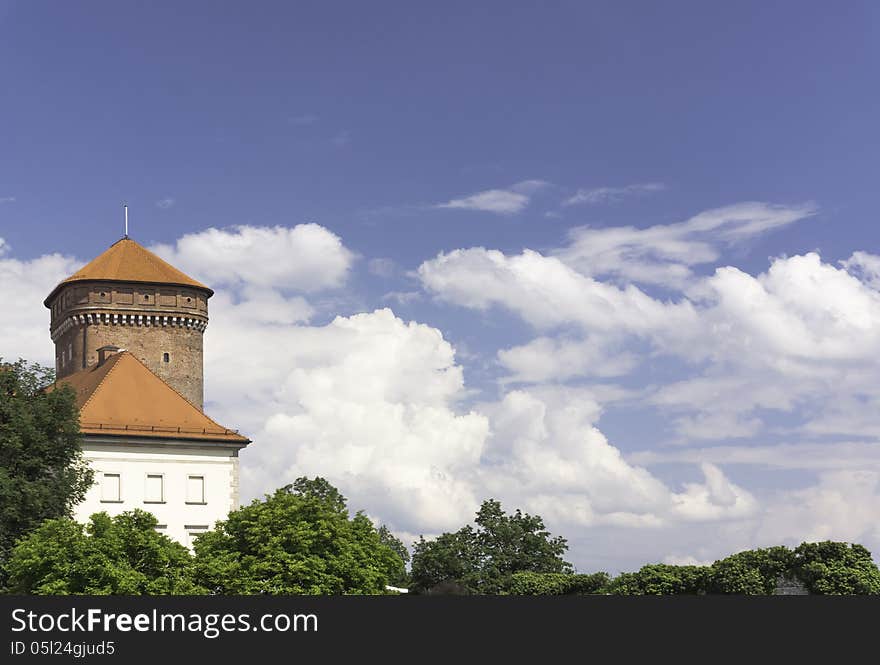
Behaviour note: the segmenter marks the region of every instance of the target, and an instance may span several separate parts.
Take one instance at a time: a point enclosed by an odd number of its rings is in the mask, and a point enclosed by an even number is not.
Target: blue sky
[[[253,497],[301,471],[330,476],[357,505],[409,536],[456,527],[490,494],[540,514],[572,543],[571,557],[581,568],[627,568],[651,560],[709,560],[741,547],[829,536],[880,547],[880,461],[876,415],[880,264],[876,215],[880,43],[876,3],[559,2],[549,3],[55,3],[0,0],[0,249],[10,291],[29,281],[36,301],[24,324],[0,323],[0,355],[52,358],[40,292],[120,237],[122,200],[130,204],[133,237],[219,288],[206,341],[208,397],[219,420],[243,426],[255,440],[244,484]],[[314,399],[329,382],[356,381],[357,371],[374,373],[380,395],[331,393],[340,413],[402,409],[395,447],[375,443],[382,431],[353,417],[349,428],[331,434]],[[264,340],[265,370],[233,378],[218,368],[244,339]],[[356,432],[364,431],[360,454],[339,452]],[[360,364],[385,353],[409,364]],[[712,392],[729,407],[718,409],[699,401]],[[239,268],[225,270],[227,251],[238,251]],[[274,344],[299,348],[278,359]],[[418,445],[457,450],[441,456]]]

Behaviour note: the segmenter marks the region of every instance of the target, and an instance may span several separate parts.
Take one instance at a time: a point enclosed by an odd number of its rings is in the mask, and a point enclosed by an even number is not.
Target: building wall
[[[190,547],[194,535],[211,529],[216,521],[225,519],[229,512],[238,507],[238,451],[241,446],[216,443],[194,444],[190,442],[151,444],[140,441],[120,439],[116,441],[102,440],[86,436],[82,444],[84,456],[95,473],[95,483],[88,492],[84,501],[74,508],[74,518],[85,523],[93,513],[104,511],[112,516],[138,508],[154,513],[161,527],[159,531]],[[202,476],[204,480],[204,504],[191,503],[187,485],[189,476]],[[103,496],[104,474],[119,474],[119,501],[109,500]],[[162,475],[162,503],[148,503],[148,475]]]
[[[56,372],[58,379],[98,364],[97,350],[103,346],[114,345],[132,352],[152,371],[199,408],[203,408],[203,332],[208,323],[207,293],[193,288],[132,283],[75,282],[61,289],[49,305],[51,316],[50,328],[56,348]]]

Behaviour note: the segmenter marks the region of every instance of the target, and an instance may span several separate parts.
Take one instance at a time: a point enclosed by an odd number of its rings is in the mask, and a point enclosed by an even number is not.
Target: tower
[[[208,323],[208,301],[213,291],[172,266],[128,237],[124,237],[55,288],[43,303],[51,312],[50,335],[55,344],[56,374],[59,380],[79,371],[98,365],[100,352],[105,347],[117,347],[129,351],[153,372],[199,409],[203,409],[203,333]]]
[[[85,522],[96,512],[115,514],[134,509],[146,510],[157,516],[157,530],[187,545],[239,506],[239,453],[251,440],[209,418],[203,411],[203,334],[208,322],[207,302],[213,291],[181,272],[126,236],[53,289],[44,302],[51,312],[50,333],[56,349],[56,382],[46,390],[65,386],[73,390],[78,408],[82,455],[95,473],[95,483],[73,511],[75,519]]]

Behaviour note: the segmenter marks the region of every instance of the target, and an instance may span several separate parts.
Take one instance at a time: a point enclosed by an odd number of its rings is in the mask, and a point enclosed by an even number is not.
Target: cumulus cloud
[[[633,285],[623,288],[593,279],[578,272],[556,257],[546,256],[532,250],[524,250],[521,254],[509,256],[499,251],[479,247],[443,253],[421,265],[417,273],[424,287],[441,300],[484,311],[495,305],[512,310],[538,329],[549,329],[575,322],[585,329],[618,333],[656,330],[689,323],[694,317],[690,303],[666,303],[653,299]]]
[[[159,208],[165,210],[170,208],[175,205],[175,199],[168,197],[170,198],[164,198],[157,201],[155,205]]]
[[[651,193],[662,191],[667,187],[661,183],[645,183],[643,184],[635,184],[619,187],[602,187],[591,189],[580,189],[572,196],[563,202],[563,206],[604,204],[615,203],[629,197],[640,196]]]
[[[49,311],[42,305],[43,301],[57,284],[80,267],[81,263],[71,257],[58,254],[52,254],[29,260],[23,260],[7,257],[12,248],[0,237],[0,296],[8,303],[19,303],[14,317],[8,317],[0,327],[0,355],[7,361],[14,361],[20,357],[54,367],[54,352],[48,331],[50,319]]]
[[[151,249],[175,266],[212,286],[239,286],[245,284],[282,290],[310,292],[343,286],[355,258],[338,236],[318,224],[311,223],[288,227],[260,227],[243,225],[225,229],[210,228],[200,232],[184,235],[173,245],[157,245]]]
[[[542,381],[625,373],[649,353],[676,361],[683,378],[663,384],[648,401],[674,416],[674,423],[683,442],[693,439],[730,439],[752,436],[766,429],[761,410],[774,410],[798,418],[802,427],[831,433],[835,422],[841,427],[863,422],[862,433],[877,433],[878,418],[853,417],[860,407],[880,402],[880,294],[867,281],[825,262],[815,253],[774,259],[766,272],[753,276],[730,266],[717,269],[713,276],[693,279],[686,295],[672,302],[652,297],[631,284],[623,287],[582,274],[559,256],[546,256],[528,249],[514,256],[479,247],[443,253],[419,266],[418,274],[424,287],[438,299],[479,310],[501,307],[514,312],[543,335],[530,343],[498,352],[499,362],[512,373],[506,380]],[[753,214],[731,221],[729,214],[704,214],[690,221],[688,227],[720,229],[732,237],[740,236],[743,223],[753,231],[796,218],[792,212],[768,216],[759,224]],[[566,338],[548,337],[547,332],[565,333]],[[630,351],[645,344],[638,357]],[[614,345],[601,346],[609,338]]]
[[[846,269],[855,275],[858,276],[866,283],[876,290],[880,290],[880,256],[861,251],[858,251],[853,253],[849,259],[841,262]]]
[[[717,466],[702,464],[704,483],[687,483],[681,491],[675,491],[643,468],[630,464],[594,424],[602,409],[586,390],[547,387],[511,391],[498,403],[481,405],[481,411],[490,415],[492,430],[481,469],[482,484],[495,495],[505,497],[517,505],[523,505],[557,523],[580,526],[609,525],[631,527],[659,527],[674,522],[716,520],[747,517],[757,510],[757,503],[750,493],[729,481]]]
[[[506,189],[492,189],[479,192],[466,197],[453,199],[445,203],[437,204],[435,208],[465,209],[492,212],[497,214],[508,215],[518,213],[525,209],[529,203],[533,194],[549,183],[539,180],[528,180],[517,183]]]
[[[876,518],[880,512],[880,472],[873,470],[842,470],[822,473],[817,484],[802,489],[780,492],[773,498],[769,500],[755,537],[758,542],[788,542],[792,544],[807,541],[837,540],[851,542],[859,542],[875,548],[880,542],[880,521]]]

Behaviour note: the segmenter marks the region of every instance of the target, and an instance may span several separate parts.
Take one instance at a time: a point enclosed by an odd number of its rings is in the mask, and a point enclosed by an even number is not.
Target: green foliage
[[[803,543],[794,550],[793,555],[798,576],[812,593],[837,595],[868,594],[880,594],[880,571],[874,563],[868,550],[861,545],[826,541],[817,543]]]
[[[658,594],[705,594],[770,595],[774,593],[780,578],[800,580],[813,594],[880,594],[880,573],[868,550],[861,545],[827,541],[818,543],[804,543],[794,550],[781,546],[743,551],[715,562],[710,566],[675,566],[660,564],[647,565],[635,573],[623,573],[614,579],[607,588],[610,593],[625,595]]]
[[[9,590],[14,593],[64,595],[80,594],[99,595],[159,595],[200,593],[204,591],[192,584],[189,567],[191,559],[186,548],[154,530],[158,521],[152,514],[137,509],[111,518],[104,512],[93,515],[87,527],[67,518],[48,520],[18,542],[9,559]]]
[[[421,537],[414,547],[411,574],[413,592],[426,592],[443,583],[452,583],[469,593],[488,594],[504,593],[510,587],[512,574],[522,571],[545,573],[570,573],[572,567],[561,558],[567,548],[565,538],[549,536],[541,517],[521,513],[518,509],[513,515],[506,515],[497,500],[486,500],[482,505],[475,518],[476,529],[468,525],[454,533],[445,533],[430,542]]]
[[[727,557],[712,564],[710,574],[709,593],[721,594],[772,595],[780,577],[793,577],[794,573],[794,558],[791,550],[783,546],[744,551]]]
[[[4,583],[3,565],[16,541],[47,519],[69,516],[73,506],[81,501],[92,482],[92,473],[82,458],[79,442],[79,424],[74,392],[68,388],[45,392],[42,388],[53,381],[53,371],[21,360],[13,364],[0,364],[0,589]]]
[[[685,594],[700,594],[705,593],[709,569],[703,566],[681,566],[662,564],[651,564],[643,567],[636,573],[623,573],[612,580],[608,587],[608,592],[617,595],[662,595]]]
[[[384,594],[386,586],[405,575],[404,561],[392,548],[381,542],[379,534],[367,517],[360,512],[349,518],[345,498],[323,478],[300,478],[294,484],[230,513],[227,520],[217,523],[214,530],[198,537],[194,543],[196,580],[213,593],[228,594]]]
[[[557,595],[590,594],[603,593],[610,582],[610,578],[605,572],[590,574],[553,573],[540,573],[528,571],[521,571],[512,574],[506,593],[513,595]]]
[[[404,543],[391,532],[387,526],[383,525],[378,530],[378,534],[380,542],[388,547],[397,554],[405,566],[410,560],[410,554]],[[409,586],[410,580],[409,576],[404,568],[400,574],[392,580],[391,585],[402,588]]]

